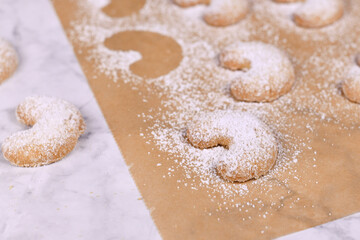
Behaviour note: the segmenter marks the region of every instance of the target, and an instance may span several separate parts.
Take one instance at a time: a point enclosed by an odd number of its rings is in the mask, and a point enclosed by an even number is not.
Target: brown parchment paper
[[[288,121],[294,123],[294,129],[278,129],[285,134],[287,130],[301,137],[309,139],[312,144],[311,149],[303,147],[295,168],[302,181],[300,182],[286,177],[286,172],[278,178],[268,180],[274,183],[272,189],[259,189],[248,186],[250,192],[245,199],[241,196],[235,201],[244,203],[255,199],[261,199],[264,204],[261,209],[257,206],[246,206],[240,211],[234,207],[224,208],[220,195],[215,202],[206,190],[179,187],[177,179],[186,179],[184,171],[179,168],[172,173],[175,177],[164,179],[169,167],[174,164],[174,159],[170,154],[161,151],[153,144],[146,144],[146,141],[154,141],[140,136],[141,131],[152,125],[151,121],[144,122],[138,115],[155,106],[161,106],[161,102],[166,96],[158,97],[157,88],[150,92],[141,86],[134,89],[131,83],[125,83],[121,80],[115,83],[106,75],[98,72],[94,61],[88,61],[89,51],[71,39],[74,50],[109,126],[130,169],[132,175],[161,234],[164,239],[265,239],[272,238],[308,228],[360,211],[360,189],[359,185],[360,175],[360,149],[357,145],[360,141],[360,120],[357,115],[360,110],[355,104],[349,102],[339,93],[339,97],[333,104],[351,104],[355,105],[333,121],[318,121],[311,131],[306,130],[310,111],[314,111],[309,107],[286,113]],[[305,46],[295,35],[279,30],[279,36],[287,39],[286,45],[299,60],[296,66],[297,75],[302,71],[310,72],[306,84],[308,91],[298,93],[305,98],[315,93],[317,84],[327,81],[322,76],[312,72],[312,68],[302,69],[302,63],[313,50],[322,47],[326,52],[327,46],[334,45],[339,46],[339,51],[332,54],[352,58],[358,43],[356,39],[350,39],[356,46],[344,50],[342,42],[324,41],[320,45],[312,44],[310,40]],[[67,35],[72,27],[71,22],[79,17],[80,6],[71,0],[52,0],[55,8]],[[125,4],[121,1],[112,1],[112,7],[121,9],[120,17],[129,14],[140,9],[145,1],[129,1]],[[114,49],[126,49],[128,40],[136,37],[130,33],[126,35],[127,41],[119,40],[106,43]],[[142,41],[134,39],[130,47],[153,54],[151,46],[142,46]],[[134,71],[143,77],[155,75],[149,66],[141,66]],[[181,57],[181,52],[174,43],[171,53],[176,55],[169,64],[176,64]],[[157,44],[173,44],[167,39],[154,36],[144,36],[149,38],[155,37]],[[258,34],[252,37],[253,40],[266,40],[266,35],[259,30]],[[155,66],[163,74],[168,71],[169,65],[165,62],[163,67]],[[261,19],[252,15],[252,21],[258,21],[261,30]],[[317,158],[315,171],[313,167],[313,157]],[[108,6],[105,10],[116,16]],[[302,83],[298,82],[296,88],[301,88]],[[159,162],[163,163],[161,167],[156,166]],[[148,102],[142,101],[145,95]],[[352,38],[353,34],[343,38]],[[301,97],[294,95],[294,100]],[[322,59],[327,62],[332,59]],[[339,121],[343,127],[339,128]],[[281,143],[286,147],[287,143]],[[284,179],[288,179],[285,185]],[[266,213],[266,217],[261,217]]]

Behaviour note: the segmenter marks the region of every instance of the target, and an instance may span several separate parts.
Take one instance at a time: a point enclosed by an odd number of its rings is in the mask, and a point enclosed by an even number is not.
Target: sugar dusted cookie
[[[2,82],[11,76],[15,71],[18,65],[18,59],[17,54],[14,48],[6,41],[0,38],[0,83]]]
[[[187,133],[187,137],[189,141],[193,146],[201,149],[223,146],[225,150],[216,163],[216,169],[218,174],[227,181],[234,182],[243,182],[255,178],[255,179],[267,173],[273,166],[277,157],[277,143],[275,138],[269,127],[253,115],[246,113],[227,110],[228,111],[217,111],[200,115],[188,126]]]
[[[231,25],[236,23],[245,17],[249,11],[250,6],[248,0],[213,0],[209,8],[205,11],[204,16],[204,20],[210,25],[220,27]]]
[[[293,85],[295,80],[294,68],[293,68],[292,64],[285,53],[271,45],[260,42],[238,42],[227,47],[221,52],[219,58],[220,64],[222,67],[238,72],[234,72],[234,79],[231,84],[230,89],[231,93],[235,99],[243,101],[254,102],[270,102],[289,92]]]
[[[344,10],[344,4],[343,0],[307,0],[294,14],[294,21],[298,26],[306,28],[318,28],[326,26],[331,24],[338,20],[343,16]]]
[[[182,7],[187,7],[194,6],[200,4],[211,4],[205,11],[203,17],[206,23],[212,26],[223,27],[231,25],[236,23],[245,17],[249,11],[250,7],[249,0],[190,0],[173,0],[176,4]]]
[[[13,164],[22,167],[35,167],[52,163],[60,160],[73,150],[77,142],[80,135],[84,133],[85,128],[85,124],[81,114],[75,106],[63,100],[50,97],[38,96],[33,96],[25,99],[17,108],[16,114],[19,121],[24,124],[32,126],[30,129],[16,133],[5,139],[2,145],[2,151],[5,158]]]
[[[360,66],[358,65],[354,65],[348,71],[342,84],[342,90],[346,98],[351,101],[356,103],[360,103]],[[359,58],[355,59],[358,60],[358,59]]]

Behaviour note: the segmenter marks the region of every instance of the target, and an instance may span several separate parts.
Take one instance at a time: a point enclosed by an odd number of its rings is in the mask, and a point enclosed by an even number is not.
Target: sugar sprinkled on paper
[[[286,184],[290,179],[283,179],[284,186],[274,180],[284,172],[297,181],[301,181],[295,166],[304,149],[311,149],[311,139],[294,135],[291,130],[300,127],[288,117],[288,112],[305,114],[310,119],[305,131],[313,132],[313,125],[315,121],[334,122],[358,107],[345,102],[339,94],[336,87],[346,71],[349,62],[346,56],[355,51],[359,44],[350,39],[358,39],[352,31],[356,23],[356,12],[359,12],[360,4],[354,4],[351,9],[347,6],[343,18],[329,26],[314,30],[304,29],[295,25],[291,16],[302,3],[279,4],[272,1],[254,0],[249,17],[232,26],[225,28],[213,28],[204,23],[202,16],[205,6],[199,6],[183,9],[168,1],[155,0],[148,1],[140,13],[119,19],[112,19],[84,0],[78,2],[89,17],[73,22],[70,38],[81,46],[93,48],[90,61],[95,61],[99,71],[112,78],[114,82],[121,81],[132,84],[135,88],[140,85],[148,87],[150,92],[154,87],[160,90],[157,94],[166,96],[161,108],[152,108],[138,117],[147,120],[154,120],[152,126],[143,130],[145,140],[153,137],[157,148],[172,155],[173,169],[179,167],[185,171],[187,178],[177,180],[178,187],[205,188],[212,192],[220,193],[224,203],[220,207],[227,204],[238,206],[240,212],[243,204],[231,202],[231,196],[249,194],[249,187],[257,187],[265,192],[270,192],[273,186],[280,185],[284,191],[284,195],[288,194]],[[279,143],[279,156],[275,166],[266,176],[246,184],[230,184],[221,179],[214,171],[211,156],[219,156],[225,150],[221,147],[200,150],[190,145],[184,135],[187,126],[199,112],[210,112],[219,109],[225,109],[237,111],[246,111],[256,116],[268,124],[277,135]],[[237,73],[220,67],[217,58],[223,47],[238,41],[258,40],[259,32],[263,36],[261,40],[286,51],[295,67],[297,79],[294,88],[290,93],[270,104],[237,102],[230,95],[228,85]],[[175,38],[183,50],[183,59],[178,68],[164,76],[152,79],[144,79],[133,74],[129,69],[129,65],[141,58],[141,54],[134,52],[121,52],[109,51],[102,44],[105,39],[118,32],[128,30],[140,30],[157,32]],[[302,45],[319,46],[310,55],[306,55],[289,46],[290,36],[297,36]],[[310,76],[321,76],[327,81],[319,81],[314,84]],[[253,199],[249,204],[261,208],[264,204]],[[340,41],[344,56],[336,55]],[[163,178],[173,177],[171,169]],[[324,41],[331,43],[324,48],[320,43]],[[354,35],[348,39],[342,39],[344,35]],[[283,207],[274,202],[274,208]],[[334,105],[335,100],[344,102]],[[261,25],[252,22],[261,21]],[[280,30],[286,30],[280,35]],[[290,57],[297,54],[297,58]]]

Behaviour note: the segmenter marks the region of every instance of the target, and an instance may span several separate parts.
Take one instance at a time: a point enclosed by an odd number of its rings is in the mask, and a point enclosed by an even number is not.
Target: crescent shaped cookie
[[[344,4],[343,0],[307,0],[294,14],[294,21],[298,26],[306,28],[318,28],[326,26],[331,24],[338,20],[343,16],[344,12]]]
[[[18,65],[18,59],[17,54],[14,48],[6,41],[0,38],[0,83],[2,82],[11,76],[15,71]]]
[[[249,11],[250,7],[249,0],[211,0],[213,1],[207,0],[174,0],[174,3],[182,7],[189,7],[194,6],[199,4],[203,4],[210,5],[205,11],[203,17],[206,23],[212,26],[219,27],[223,27],[231,25],[236,23],[245,17]]]
[[[234,24],[238,22],[246,16],[249,11],[250,5],[248,0],[213,0],[209,8],[205,12],[203,17],[206,23],[213,26],[220,27],[228,26]]]
[[[50,97],[38,96],[32,96],[25,99],[17,108],[16,113],[18,121],[33,127],[27,130],[15,133],[3,141],[2,151],[5,158],[14,165],[24,167],[35,167],[49,164],[60,160],[73,150],[77,142],[80,135],[84,133],[85,128],[85,124],[81,114],[75,106],[63,100]]]
[[[238,42],[227,47],[222,51],[219,57],[220,65],[225,68],[235,71],[240,70],[243,71],[233,72],[235,77],[231,84],[230,89],[232,96],[238,100],[250,102],[270,102],[289,92],[294,84],[295,79],[295,75],[293,66],[286,54],[274,46],[260,42]]]
[[[232,111],[215,111],[215,112],[199,115],[188,127],[186,135],[189,141],[194,147],[202,149],[220,146],[224,147],[223,153],[215,164],[217,172],[223,179],[232,182],[243,182],[255,178],[255,179],[267,173],[274,166],[277,156],[277,143],[275,138],[268,126],[254,116],[248,113]]]

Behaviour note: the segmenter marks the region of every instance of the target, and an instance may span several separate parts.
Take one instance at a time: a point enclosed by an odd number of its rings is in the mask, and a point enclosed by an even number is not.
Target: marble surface
[[[15,108],[26,96],[37,94],[55,96],[68,100],[78,106],[83,114],[87,124],[87,130],[72,153],[60,162],[40,168],[20,168],[12,166],[1,156],[0,161],[0,239],[18,240],[63,239],[160,239],[159,235],[141,196],[136,187],[90,89],[57,18],[50,2],[46,0],[2,0],[0,6],[0,36],[14,44],[20,56],[20,65],[15,75],[0,85],[0,141],[12,133],[25,128],[15,120]]]
[[[75,150],[62,161],[45,167],[31,169],[12,167],[1,155],[0,160],[0,239],[53,239],[159,239],[160,236],[141,197],[97,104],[49,1],[45,0],[2,0],[0,6],[0,36],[11,42],[16,48],[20,56],[20,65],[15,75],[0,85],[0,142],[11,133],[25,128],[15,120],[15,108],[26,96],[37,94],[55,96],[68,100],[78,106],[83,114],[87,123],[87,133],[81,137]],[[280,238],[283,240],[294,239],[360,239],[360,212],[342,219]]]

